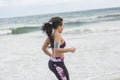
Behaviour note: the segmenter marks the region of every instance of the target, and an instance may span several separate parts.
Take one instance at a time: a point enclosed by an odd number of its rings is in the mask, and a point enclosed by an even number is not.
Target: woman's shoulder
[[[48,37],[47,37],[45,41],[48,43],[50,43],[50,41]]]

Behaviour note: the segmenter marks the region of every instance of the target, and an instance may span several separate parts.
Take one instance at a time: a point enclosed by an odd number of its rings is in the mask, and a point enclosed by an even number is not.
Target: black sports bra
[[[64,40],[64,43],[60,45],[60,48],[64,48],[66,46],[66,42]]]

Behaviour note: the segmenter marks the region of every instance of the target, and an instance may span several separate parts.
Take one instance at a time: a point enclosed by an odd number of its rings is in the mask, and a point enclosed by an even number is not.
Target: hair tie
[[[48,23],[52,25],[52,22],[50,22]]]

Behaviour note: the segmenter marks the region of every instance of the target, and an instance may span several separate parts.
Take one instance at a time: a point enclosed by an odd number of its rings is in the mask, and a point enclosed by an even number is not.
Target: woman
[[[66,43],[63,38],[61,34],[63,30],[64,27],[63,20],[61,17],[55,17],[51,18],[47,23],[43,23],[45,24],[42,26],[43,33],[44,31],[47,35],[48,36],[45,41],[42,47],[42,49],[46,55],[48,55],[50,57],[49,64],[48,64],[51,71],[55,74],[58,79],[59,80],[69,80],[69,74],[66,67],[64,63],[64,53],[69,52],[75,52],[75,48],[71,47],[72,48],[65,48],[66,44]],[[51,48],[52,52],[51,54],[48,50],[48,47]]]

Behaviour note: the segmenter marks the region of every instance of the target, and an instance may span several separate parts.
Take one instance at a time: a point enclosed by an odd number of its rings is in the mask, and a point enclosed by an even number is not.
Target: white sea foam
[[[106,32],[110,32],[108,31],[112,32],[110,31],[116,31],[120,30],[120,24],[119,26],[120,22],[120,21],[111,21],[107,22],[102,22],[96,23],[92,23],[89,25],[83,25],[79,27],[80,26],[76,27],[67,29],[67,27],[63,33],[66,34],[80,34],[93,33]]]
[[[0,35],[9,34],[12,32],[11,30],[7,29],[0,29]]]

